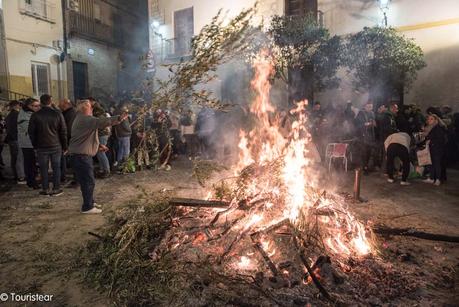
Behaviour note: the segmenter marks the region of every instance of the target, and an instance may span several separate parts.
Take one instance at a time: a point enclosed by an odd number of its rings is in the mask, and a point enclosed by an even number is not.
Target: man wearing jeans
[[[132,132],[128,119],[115,127],[115,132],[118,142],[118,150],[117,154],[116,165],[118,165],[128,159],[130,154],[130,140]],[[128,109],[125,107],[121,109],[120,115],[127,118],[128,114]]]
[[[62,113],[52,107],[52,96],[45,94],[40,97],[42,108],[31,116],[28,129],[29,136],[33,146],[37,151],[37,155],[42,181],[42,190],[39,195],[56,196],[63,194],[60,184],[61,176],[61,154],[67,150],[67,130],[65,121]],[[48,167],[50,160],[53,173],[53,189],[49,192]]]
[[[94,207],[94,200],[93,196],[95,185],[93,162],[93,158],[99,150],[106,151],[107,147],[99,143],[98,130],[110,126],[118,124],[126,119],[128,115],[120,115],[119,117],[103,118],[97,118],[93,116],[93,108],[89,100],[83,100],[78,103],[77,108],[78,112],[73,124],[69,148],[69,152],[77,179],[80,185],[83,198],[83,203],[81,212],[87,214],[94,214],[101,213],[100,209]]]
[[[387,137],[384,144],[387,155],[387,173],[389,178],[386,180],[390,183],[394,183],[394,161],[397,156],[401,160],[403,169],[402,174],[402,179],[400,184],[404,186],[411,185],[407,180],[409,175],[410,167],[410,160],[409,155],[411,140],[411,138],[409,134],[401,132],[391,134]]]
[[[99,173],[100,178],[106,178],[110,176],[110,164],[107,156],[104,151],[100,151],[97,154],[97,158],[99,163],[100,171],[101,169],[100,175]],[[95,102],[91,103],[93,107],[93,116],[97,118],[106,118],[110,117],[105,111],[103,107],[99,103]],[[99,144],[106,146],[108,142],[108,139],[110,135],[111,131],[110,127],[106,127],[103,129],[98,129]],[[93,101],[88,98],[91,102]]]

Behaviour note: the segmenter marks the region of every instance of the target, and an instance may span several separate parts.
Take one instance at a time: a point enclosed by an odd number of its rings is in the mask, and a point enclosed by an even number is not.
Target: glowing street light
[[[155,29],[159,28],[160,24],[157,20],[155,20],[151,23],[151,27]]]
[[[383,22],[385,27],[387,27],[388,24],[387,19],[387,12],[389,8],[389,5],[391,0],[377,0],[379,5],[379,7],[383,13]]]
[[[381,10],[387,10],[389,7],[390,0],[378,0],[379,6]]]

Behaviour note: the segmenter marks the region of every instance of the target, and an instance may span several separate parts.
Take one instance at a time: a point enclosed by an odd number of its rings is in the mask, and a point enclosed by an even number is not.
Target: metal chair
[[[349,144],[345,143],[328,143],[326,147],[325,158],[328,159],[328,167],[329,173],[331,170],[331,164],[334,158],[335,159],[343,159],[345,170],[347,173],[348,165],[347,151]]]

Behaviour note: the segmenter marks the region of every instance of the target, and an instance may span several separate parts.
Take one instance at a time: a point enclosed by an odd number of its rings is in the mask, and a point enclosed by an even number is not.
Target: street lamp
[[[158,29],[160,25],[159,21],[155,20],[151,23],[151,27],[154,29]]]
[[[379,6],[381,10],[387,10],[389,7],[390,0],[378,0]]]
[[[379,5],[380,10],[383,12],[383,22],[385,27],[387,27],[388,24],[387,19],[387,12],[389,8],[389,5],[391,0],[377,0]]]

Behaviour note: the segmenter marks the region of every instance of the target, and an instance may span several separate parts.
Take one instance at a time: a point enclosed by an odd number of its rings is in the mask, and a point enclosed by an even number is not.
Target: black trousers
[[[33,187],[37,185],[36,178],[37,172],[38,174],[36,163],[36,157],[35,150],[32,148],[22,148],[22,150],[24,161],[24,173],[25,171],[27,185],[30,187]]]
[[[394,160],[397,156],[402,162],[403,166],[402,177],[402,181],[406,181],[408,177],[410,169],[409,153],[407,148],[401,144],[393,143],[388,146],[387,151],[387,173],[390,179],[393,179],[394,169]]]
[[[76,179],[80,185],[81,190],[83,199],[82,211],[86,211],[91,210],[94,206],[94,196],[95,182],[93,162],[93,157],[86,155],[81,155],[77,154],[71,156],[72,162],[72,167],[74,168]]]
[[[12,170],[14,178],[16,181],[18,178],[17,165],[19,150],[18,142],[16,141],[11,141],[7,144],[9,144],[10,154],[10,166]]]
[[[432,163],[430,178],[433,180],[438,180],[445,181],[446,179],[445,155],[445,151],[441,148],[430,148],[431,159]]]
[[[363,170],[368,170],[369,166],[370,159],[372,154],[373,146],[370,144],[362,142],[359,147],[360,147],[360,156],[361,162],[360,160],[360,165]]]

